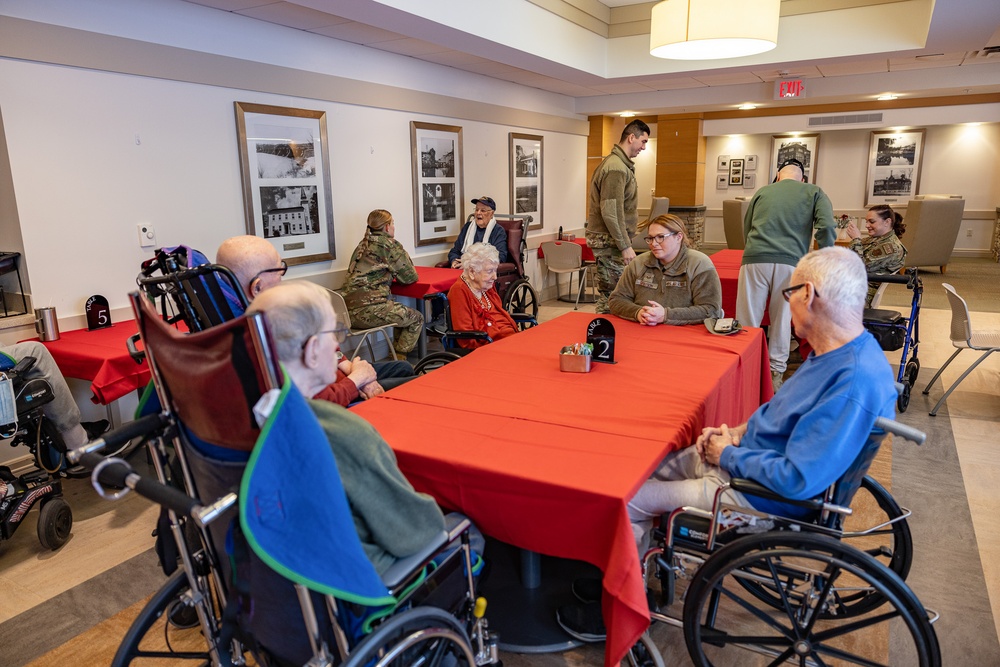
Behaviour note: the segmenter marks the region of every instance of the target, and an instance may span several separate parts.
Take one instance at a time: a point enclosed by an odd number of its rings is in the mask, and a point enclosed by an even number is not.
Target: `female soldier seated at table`
[[[891,275],[899,272],[903,267],[907,251],[899,239],[906,231],[902,216],[886,204],[869,207],[866,217],[866,226],[869,236],[863,240],[855,221],[851,221],[846,228],[846,233],[851,239],[849,247],[862,258],[869,274]],[[869,282],[866,300],[866,307],[870,307],[873,298],[881,283]]]
[[[404,357],[416,347],[423,324],[422,314],[391,299],[390,288],[394,279],[401,284],[412,284],[418,277],[411,259],[401,244],[394,239],[394,220],[387,210],[377,209],[369,213],[365,235],[351,257],[343,290],[343,294],[352,323],[358,328],[369,328],[393,323],[397,328],[394,346],[396,353]]]
[[[504,309],[499,296],[494,287],[499,263],[499,253],[494,246],[481,242],[471,245],[461,258],[463,272],[460,278],[450,289],[448,294],[452,329],[459,331],[485,331],[494,341],[516,333],[519,329],[513,318]],[[471,349],[485,345],[487,341],[459,339],[458,346]]]
[[[615,315],[650,326],[662,323],[678,325],[700,323],[711,317],[722,317],[721,283],[713,264],[705,254],[690,248],[683,222],[675,215],[665,214],[649,222],[645,229],[645,240],[650,249],[628,264],[609,300],[610,311]]]

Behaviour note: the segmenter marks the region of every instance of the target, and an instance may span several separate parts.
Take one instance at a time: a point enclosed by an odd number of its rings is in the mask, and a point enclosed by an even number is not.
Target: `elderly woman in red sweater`
[[[499,256],[496,247],[486,243],[474,243],[461,257],[463,272],[461,277],[450,289],[448,295],[451,313],[452,328],[457,331],[485,331],[494,341],[516,333],[518,329],[514,319],[503,308],[500,297],[494,287],[496,281]],[[475,348],[488,343],[480,340],[458,340],[458,345],[465,348]]]

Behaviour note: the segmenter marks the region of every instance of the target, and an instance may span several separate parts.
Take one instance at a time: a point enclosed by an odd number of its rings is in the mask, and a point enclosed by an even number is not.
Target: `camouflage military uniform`
[[[870,237],[854,239],[850,242],[850,248],[862,258],[866,266],[867,272],[871,274],[883,274],[888,275],[898,273],[903,267],[907,251],[895,233],[891,230],[886,234],[880,237]],[[870,307],[871,302],[881,283],[869,283],[866,301],[866,307]]]
[[[597,284],[599,295],[596,304],[596,312],[601,314],[610,312],[608,300],[626,266],[621,252],[630,247],[637,228],[637,184],[634,172],[634,163],[617,144],[610,153],[595,170],[589,189],[589,208],[586,232],[587,245],[593,250],[596,262]]]
[[[343,291],[345,300],[353,325],[362,328],[375,327],[391,323],[397,326],[394,347],[397,353],[404,356],[415,348],[422,328],[424,319],[421,313],[392,300],[389,289],[394,279],[404,285],[417,281],[417,274],[407,253],[400,243],[384,232],[369,230],[351,258]]]

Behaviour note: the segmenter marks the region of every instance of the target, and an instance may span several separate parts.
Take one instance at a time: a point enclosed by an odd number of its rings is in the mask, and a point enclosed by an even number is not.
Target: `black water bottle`
[[[563,229],[561,225],[558,230],[558,240],[563,240]]]

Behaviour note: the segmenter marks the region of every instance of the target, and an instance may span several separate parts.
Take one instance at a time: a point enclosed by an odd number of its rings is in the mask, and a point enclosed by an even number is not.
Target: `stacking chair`
[[[965,300],[957,293],[952,285],[944,282],[943,286],[946,291],[952,312],[951,329],[950,335],[952,343],[956,350],[932,378],[922,393],[927,396],[931,387],[943,372],[962,350],[967,349],[982,351],[982,356],[969,367],[951,386],[942,396],[929,414],[934,417],[946,399],[969,374],[983,361],[995,351],[1000,351],[1000,330],[973,330],[969,311]]]
[[[559,293],[558,274],[570,274],[570,291],[567,296],[572,297],[572,274],[578,274],[579,287],[575,301],[574,310],[578,309],[580,298],[586,286],[586,280],[589,267],[582,262],[582,247],[572,242],[556,241],[547,241],[540,244],[548,272],[557,273],[557,298],[563,300]]]
[[[371,339],[381,334],[385,340],[393,361],[397,359],[393,343],[393,336],[394,324],[388,324],[364,329],[356,328],[352,325],[346,303],[342,295],[334,290],[328,290],[337,320],[348,329],[348,335],[352,337],[361,336],[361,339],[355,347],[355,352],[361,348],[362,344],[366,344],[372,362],[376,361]]]

